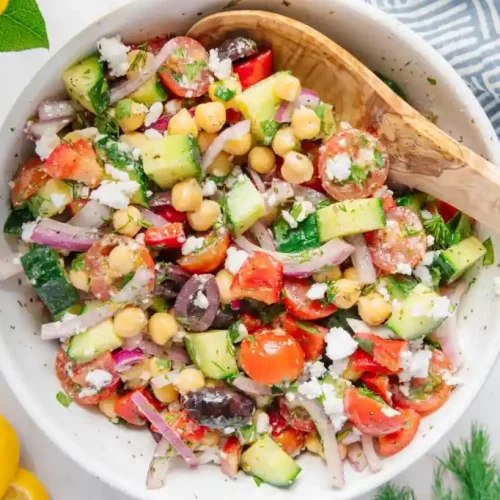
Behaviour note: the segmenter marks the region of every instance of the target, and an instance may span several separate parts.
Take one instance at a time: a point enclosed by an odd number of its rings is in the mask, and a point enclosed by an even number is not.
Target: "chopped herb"
[[[435,288],[439,287],[440,282],[442,278],[441,270],[440,268],[436,266],[432,266],[430,269],[431,278],[432,280],[432,284],[433,288]]]
[[[384,406],[384,407],[388,406],[381,397],[377,395],[368,389],[364,386],[358,388],[358,392],[363,396],[368,397],[378,402]]]
[[[57,401],[64,407],[67,408],[69,407],[73,400],[70,396],[61,391],[59,391],[56,396]]]
[[[361,295],[365,296],[373,292],[377,289],[378,284],[377,282],[375,283],[365,285],[362,289]]]
[[[171,359],[167,358],[159,358],[157,361],[157,366],[160,371],[166,370],[170,370],[171,368]]]
[[[138,52],[132,63],[130,64],[129,71],[134,71],[139,70],[144,68],[147,61],[148,51],[147,53],[144,49],[144,45],[142,45],[138,47]]]
[[[237,320],[237,321],[231,324],[228,331],[229,331],[229,336],[232,342],[234,343],[240,340],[240,335],[239,328],[241,324],[242,326],[242,322],[241,320]]]
[[[232,374],[231,374],[226,377],[225,378],[226,382],[230,384],[232,384],[236,378],[240,377],[243,374],[239,372],[236,373]]]
[[[427,81],[433,86],[435,86],[437,84],[437,80],[433,78],[429,78],[431,77],[427,78]]]
[[[421,230],[405,224],[403,224],[403,230],[402,232],[404,237],[407,238],[414,236],[420,235],[422,232]]]
[[[225,102],[227,102],[231,100],[236,94],[236,92],[224,86],[218,86],[215,92],[215,97],[216,97]]]
[[[333,303],[335,298],[338,293],[339,290],[335,283],[336,282],[329,282],[328,281],[327,286],[326,296],[324,300],[329,304]]]
[[[409,488],[405,487],[400,487],[389,483],[379,489],[376,495],[374,500],[417,500],[415,495],[413,491]]]
[[[207,65],[206,61],[201,60],[199,61],[195,61],[191,63],[185,64],[183,69],[187,79],[192,82],[199,74],[201,72],[206,69]]]
[[[87,270],[87,268],[85,264],[85,258],[86,254],[84,253],[80,253],[72,260],[71,265],[71,269],[78,271],[83,271]]]
[[[262,133],[264,137],[264,144],[267,145],[271,144],[272,140],[274,137],[280,125],[278,122],[273,119],[269,120],[265,120],[260,122],[260,126]]]
[[[253,345],[255,345],[256,339],[255,341],[255,336],[251,335],[250,334],[247,338],[249,342]]]
[[[263,482],[263,480],[262,480],[256,476],[253,476],[253,479],[255,483],[259,488]]]
[[[296,381],[294,381],[290,383],[287,389],[288,391],[294,393],[298,391],[298,386]]]
[[[184,48],[182,47],[178,47],[173,51],[172,56],[177,59],[184,59],[186,56],[186,52]]]
[[[375,163],[378,168],[382,168],[386,165],[385,164],[383,157],[381,153],[378,149],[375,149],[374,154],[374,159]]]
[[[483,265],[485,266],[489,266],[493,264],[495,260],[493,244],[492,243],[491,237],[490,237],[483,242],[483,244],[486,249],[486,253],[484,256],[483,261]]]
[[[109,114],[110,113],[106,113],[95,117],[94,122],[95,127],[97,128],[100,134],[107,135],[110,139],[118,140],[120,133],[120,129],[118,124],[114,117]]]
[[[348,179],[348,182],[352,182],[361,187],[365,184],[367,179],[367,175],[366,170],[352,163],[351,167],[351,171],[350,175]]]
[[[325,103],[321,102],[314,108],[314,110],[315,114],[323,121],[325,117],[326,110],[326,106]]]
[[[360,348],[367,353],[373,356],[373,343],[372,341],[357,337],[356,340]]]
[[[271,388],[271,393],[273,396],[280,395],[284,394],[284,391],[282,387],[275,385],[274,384]]]
[[[302,330],[303,330],[314,335],[319,335],[321,334],[320,330],[316,327],[304,321],[297,320],[293,320],[295,321],[295,325]]]
[[[346,429],[346,430],[339,432],[336,436],[338,442],[340,442],[351,433],[351,431],[350,429]]]

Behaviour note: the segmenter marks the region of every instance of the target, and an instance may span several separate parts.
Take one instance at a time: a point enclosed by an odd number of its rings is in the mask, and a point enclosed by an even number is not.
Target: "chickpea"
[[[300,108],[295,110],[292,116],[292,121],[291,123],[295,136],[300,140],[314,139],[320,132],[321,128],[321,121],[320,119],[313,110],[302,105]]]
[[[299,184],[311,180],[314,172],[314,168],[312,162],[306,155],[295,152],[288,152],[284,158],[284,161],[281,172],[284,179],[288,182],[294,184]]]
[[[305,443],[306,449],[312,453],[320,455],[323,451],[323,446],[318,437],[317,433],[316,432],[312,432],[306,435]]]
[[[164,312],[156,313],[149,319],[149,333],[153,341],[158,345],[164,346],[175,334],[178,330],[178,325],[176,319],[172,314]]]
[[[228,387],[228,385],[225,380],[207,379],[206,380],[206,386],[209,387],[217,387],[221,388]]]
[[[130,368],[121,372],[120,375],[123,381],[125,381],[129,387],[142,387],[146,386],[151,378],[151,374],[149,370],[149,360],[143,360]]]
[[[345,268],[343,275],[344,278],[349,280],[356,281],[357,281],[357,272],[355,268],[354,267],[350,267],[346,269]]]
[[[376,326],[382,324],[387,319],[388,319],[392,312],[391,304],[385,301],[382,295],[376,292],[373,292],[359,298],[358,304],[358,311],[361,318],[366,324]]]
[[[275,164],[275,155],[272,149],[262,146],[258,146],[253,148],[250,152],[248,159],[249,164],[252,169],[258,173],[263,174],[270,172],[274,168]]]
[[[217,137],[217,134],[211,134],[207,132],[203,131],[201,131],[198,136],[198,143],[200,150],[201,153],[204,153],[212,143]]]
[[[340,309],[347,309],[355,305],[359,298],[361,294],[361,288],[358,282],[346,279],[339,279],[334,283],[337,290],[333,303]]]
[[[168,133],[171,135],[183,135],[188,134],[197,137],[198,133],[198,127],[195,120],[188,111],[187,109],[183,108],[177,113],[172,117],[168,125]]]
[[[145,312],[139,307],[131,306],[127,306],[116,314],[114,321],[114,328],[117,335],[123,338],[128,338],[133,337],[141,333],[147,325],[148,321]]]
[[[329,281],[336,281],[342,277],[342,273],[339,266],[329,266],[329,268],[319,272],[313,274],[313,278],[315,282],[319,283],[323,283]]]
[[[199,210],[203,201],[202,189],[196,179],[190,178],[175,184],[172,190],[172,204],[175,209],[182,212],[189,212]]]
[[[127,59],[129,64],[133,66],[132,69],[129,69],[126,74],[126,78],[129,80],[136,79],[149,68],[153,66],[155,58],[153,53],[142,50],[137,49],[130,51],[127,55]]]
[[[71,269],[69,274],[70,280],[74,287],[85,292],[90,292],[90,286],[89,273],[84,270],[79,270]]]
[[[139,210],[136,207],[130,206],[125,209],[120,209],[113,213],[113,226],[116,232],[130,237],[134,237],[141,229],[140,222],[142,218]]]
[[[203,200],[200,208],[196,211],[188,213],[187,218],[190,225],[195,231],[205,231],[213,227],[218,218],[221,213],[221,209],[219,203],[212,200]]]
[[[200,389],[205,386],[205,379],[203,373],[199,370],[195,368],[186,368],[180,372],[179,376],[174,384],[179,392],[182,394],[195,390]]]
[[[163,403],[166,404],[172,403],[178,399],[178,393],[173,384],[169,384],[160,388],[152,387],[153,393],[158,400]]]
[[[231,155],[241,156],[247,154],[250,150],[252,146],[253,139],[251,133],[247,133],[241,137],[227,141],[225,145],[223,150],[227,153]]]
[[[278,130],[273,139],[272,144],[272,148],[275,153],[281,157],[285,157],[288,152],[293,151],[297,151],[299,148],[299,143],[296,138],[293,131],[292,127],[284,127]]]
[[[209,447],[213,447],[217,445],[219,443],[220,437],[219,432],[215,430],[211,430],[211,431],[206,432],[202,440],[201,445]]]
[[[120,244],[111,250],[108,258],[109,260],[109,268],[114,272],[115,276],[120,277],[125,275],[134,271],[136,267],[135,262],[135,256],[133,251],[129,249],[126,245]]]
[[[234,278],[232,274],[226,269],[222,269],[216,274],[215,279],[218,287],[220,298],[220,302],[223,304],[229,304],[233,299],[233,295],[230,289]]]
[[[100,401],[98,406],[100,410],[107,418],[112,420],[116,418],[117,416],[114,409],[116,400],[117,400],[118,395],[113,395],[108,398],[104,400]]]
[[[195,117],[197,125],[202,129],[210,133],[215,133],[220,131],[226,122],[226,110],[224,106],[221,102],[212,102],[208,103],[204,103],[197,106],[195,110]]]
[[[232,172],[233,166],[231,159],[231,155],[223,151],[218,156],[214,161],[208,168],[208,173],[215,176],[226,176]]]
[[[133,133],[128,133],[120,136],[120,141],[126,143],[128,146],[141,149],[150,141],[144,134],[137,132],[131,132]]]
[[[288,74],[283,74],[278,77],[274,83],[273,91],[276,96],[283,100],[291,102],[295,101],[298,97],[301,91],[301,85],[300,80],[292,75]]]

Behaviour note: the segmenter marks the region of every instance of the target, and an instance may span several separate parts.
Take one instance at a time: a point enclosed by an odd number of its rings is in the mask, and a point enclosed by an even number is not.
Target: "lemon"
[[[42,484],[35,475],[26,469],[20,468],[17,472],[6,493],[2,500],[49,500],[49,495]]]
[[[0,0],[0,16],[5,11],[8,5],[9,1],[10,0]]]
[[[16,434],[14,430],[10,425],[5,418],[0,415],[0,499],[4,495],[10,483],[15,475],[19,465],[20,445]]]

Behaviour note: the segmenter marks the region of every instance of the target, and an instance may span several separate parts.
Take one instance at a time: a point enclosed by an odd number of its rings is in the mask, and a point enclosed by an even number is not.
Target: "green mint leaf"
[[[47,35],[45,22],[41,13],[35,0],[10,0],[6,9],[0,17],[0,52],[11,52],[20,51],[37,48],[49,48],[49,43]]]
[[[493,264],[494,264],[495,258],[493,244],[491,238],[489,238],[483,242],[483,246],[484,245],[486,249],[486,253],[484,256],[483,261],[483,265],[485,266],[489,266]]]
[[[160,371],[166,370],[170,370],[171,366],[171,360],[168,358],[159,358],[157,361],[157,366]]]
[[[69,407],[73,400],[70,396],[61,391],[59,391],[56,396],[57,401],[64,407],[67,408]]]
[[[236,92],[224,86],[218,86],[215,92],[215,97],[216,97],[225,102],[227,102],[231,100],[236,94]]]

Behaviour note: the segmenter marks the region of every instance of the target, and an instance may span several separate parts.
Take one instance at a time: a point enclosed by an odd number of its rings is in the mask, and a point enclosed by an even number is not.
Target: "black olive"
[[[192,416],[199,423],[212,428],[241,427],[247,425],[256,408],[255,400],[232,388],[207,387],[202,389],[190,392],[183,397],[183,406]]]
[[[228,58],[233,62],[240,59],[252,56],[258,53],[258,47],[256,42],[251,39],[243,37],[239,37],[227,40],[217,48],[218,56],[221,61]]]
[[[238,316],[238,311],[235,311],[228,306],[219,310],[212,325],[212,328],[217,329],[228,329],[231,325],[231,324],[235,322]]]

